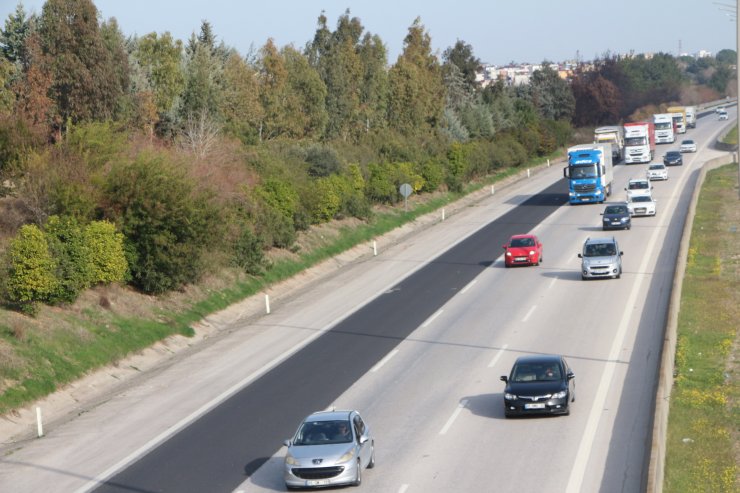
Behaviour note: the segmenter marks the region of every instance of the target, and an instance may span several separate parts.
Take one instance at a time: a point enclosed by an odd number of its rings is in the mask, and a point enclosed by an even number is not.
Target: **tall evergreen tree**
[[[121,78],[116,76],[117,70],[116,61],[105,43],[98,22],[98,11],[91,0],[47,0],[43,7],[39,25],[41,44],[44,54],[48,56],[53,81],[51,91],[62,121],[104,120],[112,117],[119,100],[125,91]]]
[[[4,29],[0,31],[0,51],[5,58],[11,62],[16,63],[22,63],[25,58],[25,43],[32,30],[32,19],[28,18],[21,1],[19,2],[13,14],[10,14],[6,20]]]
[[[431,38],[418,17],[409,29],[404,41],[404,49],[397,62],[390,70],[390,82],[391,92],[389,110],[389,125],[404,134],[424,133],[437,127],[442,118],[445,102],[444,86],[440,64],[431,49]]]

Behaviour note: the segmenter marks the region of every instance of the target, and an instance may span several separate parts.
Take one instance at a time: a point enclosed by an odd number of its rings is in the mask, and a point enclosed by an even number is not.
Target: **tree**
[[[735,50],[727,49],[722,49],[716,54],[715,58],[718,63],[726,65],[732,65],[736,64],[737,60],[737,53]]]
[[[14,13],[9,15],[5,22],[5,28],[0,33],[0,51],[5,58],[9,61],[21,65],[26,61],[25,43],[32,30],[32,20],[28,18],[21,2],[19,2]]]
[[[51,93],[62,122],[70,121],[74,123],[81,120],[103,120],[111,118],[114,114],[120,97],[126,92],[121,73],[120,62],[107,46],[98,24],[98,12],[92,0],[49,0],[44,4],[40,20],[39,31],[42,49],[48,60],[52,77]]]
[[[439,62],[431,51],[431,39],[418,17],[411,26],[404,42],[404,49],[397,62],[390,71],[390,86],[389,125],[404,134],[422,133],[437,127],[441,120],[444,108],[444,86]]]
[[[286,101],[286,109],[294,122],[293,138],[311,138],[318,139],[323,136],[329,117],[325,104],[327,97],[327,89],[316,70],[310,66],[306,57],[289,45],[281,50],[288,76],[287,81],[289,92],[293,96]]]
[[[363,68],[363,74],[360,89],[360,102],[359,113],[360,123],[366,132],[371,130],[384,128],[387,124],[387,115],[389,91],[389,83],[387,67],[387,50],[379,36],[366,33],[359,47],[359,55]]]
[[[360,113],[361,87],[364,69],[359,54],[359,42],[364,28],[357,17],[350,18],[350,13],[347,9],[344,15],[340,16],[335,32],[330,32],[326,26],[326,17],[322,14],[319,19],[319,25],[313,43],[309,44],[306,51],[313,67],[317,70],[326,87],[326,98],[325,105],[328,116],[326,134],[328,138],[340,137],[346,140],[352,136],[357,135],[362,125]]]
[[[556,120],[571,120],[575,107],[575,100],[570,86],[567,81],[560,77],[557,71],[550,67],[548,62],[543,62],[543,67],[533,73],[529,86],[531,90],[530,94],[532,102],[537,109],[539,114],[545,119]]]
[[[174,40],[168,31],[160,36],[153,32],[135,40],[133,55],[137,64],[141,66],[148,82],[148,87],[152,90],[157,110],[160,115],[165,115],[172,111],[184,87],[184,75],[182,69],[182,41]]]
[[[259,124],[263,116],[263,113],[259,98],[259,86],[257,78],[257,72],[251,67],[247,65],[243,58],[234,53],[228,59],[224,67],[224,88],[222,110],[226,131],[240,138],[245,142],[254,143],[258,137]]]
[[[573,119],[576,126],[597,125],[607,123],[613,123],[619,120],[622,104],[621,94],[617,86],[598,73],[581,73],[577,74],[572,84],[572,88],[575,99],[575,110]]]
[[[447,48],[443,54],[443,66],[455,66],[459,71],[464,82],[470,91],[475,91],[477,88],[476,78],[477,74],[482,68],[482,64],[480,60],[473,55],[473,50],[472,46],[458,39],[453,47]]]

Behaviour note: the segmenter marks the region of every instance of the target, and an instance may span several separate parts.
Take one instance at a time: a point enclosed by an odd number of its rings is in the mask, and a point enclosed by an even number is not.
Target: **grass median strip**
[[[739,462],[740,413],[738,407],[740,396],[738,353],[738,324],[740,320],[740,206],[737,187],[738,168],[736,163],[709,172],[702,188],[692,229],[678,323],[678,339],[675,357],[675,377],[669,413],[664,493],[708,492],[718,493],[739,491]]]

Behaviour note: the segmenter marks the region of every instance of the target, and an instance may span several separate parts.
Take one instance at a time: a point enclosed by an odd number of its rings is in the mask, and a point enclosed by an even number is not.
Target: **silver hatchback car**
[[[587,238],[584,243],[582,253],[578,253],[578,257],[582,259],[581,268],[581,276],[583,280],[608,277],[620,279],[622,271],[622,258],[623,252],[619,250],[617,240],[613,237],[609,238]]]
[[[362,484],[362,469],[375,467],[374,438],[358,412],[353,410],[347,411],[324,411],[314,413],[305,418],[292,438],[283,443],[288,447],[284,464],[284,478],[287,488],[304,488]]]

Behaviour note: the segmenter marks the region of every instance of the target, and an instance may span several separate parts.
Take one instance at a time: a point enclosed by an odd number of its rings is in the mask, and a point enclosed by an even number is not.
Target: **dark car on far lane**
[[[501,376],[501,380],[506,383],[504,394],[504,409],[506,417],[529,415],[556,414],[562,414],[566,415],[570,413],[569,403],[575,401],[575,375],[563,356],[557,355],[529,355],[519,357],[514,364],[509,376]]]
[[[681,153],[678,151],[669,151],[664,155],[663,162],[666,166],[677,165],[683,165],[683,159]]]

